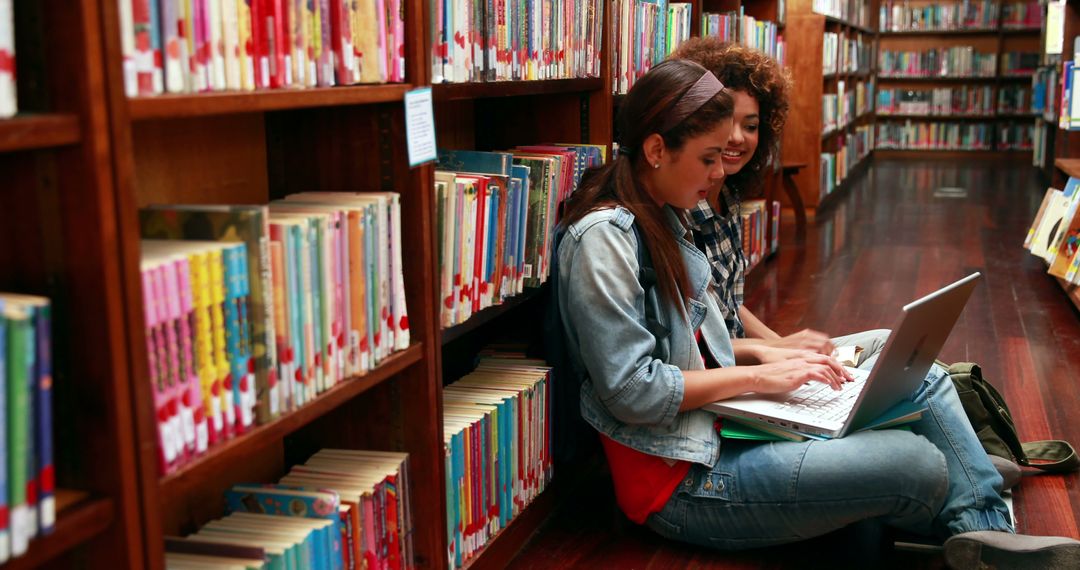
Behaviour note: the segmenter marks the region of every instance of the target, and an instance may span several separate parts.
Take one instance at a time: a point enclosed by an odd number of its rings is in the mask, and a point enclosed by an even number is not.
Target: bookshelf
[[[115,211],[106,107],[102,85],[98,2],[73,1],[14,1],[19,115],[0,121],[0,231],[6,244],[0,255],[0,290],[48,296],[52,304],[54,366],[52,439],[54,447],[57,517],[54,533],[33,540],[27,553],[4,564],[3,568],[66,567],[110,563],[133,568],[141,562],[142,550],[130,398],[129,369],[122,347],[125,341],[124,300],[118,285],[122,274],[116,259]]]
[[[1047,161],[1048,178],[1052,187],[1063,189],[1069,177],[1080,177],[1080,132],[1061,129],[1055,120],[1047,125],[1052,131],[1051,151]],[[1067,3],[1064,9],[1063,49],[1060,60],[1064,61],[1071,57],[1075,39],[1080,33],[1080,8],[1074,3]],[[1079,311],[1080,309],[1080,287],[1057,277],[1053,277],[1068,298]],[[1053,100],[1047,103],[1058,108],[1058,113],[1067,113],[1067,109],[1061,109],[1060,93],[1055,93]],[[1060,89],[1061,78],[1059,76],[1057,88]],[[1062,64],[1056,63],[1059,69]]]
[[[307,89],[128,97],[124,89],[119,9],[117,2],[15,0],[20,114],[0,123],[0,232],[9,244],[0,254],[0,290],[47,295],[53,302],[55,425],[58,517],[54,534],[33,541],[27,553],[1,567],[163,568],[164,536],[185,535],[224,511],[223,490],[238,482],[272,482],[319,447],[405,450],[411,454],[412,538],[420,568],[447,568],[446,505],[440,390],[458,371],[443,371],[444,344],[452,358],[470,360],[481,345],[520,325],[517,316],[539,312],[547,289],[534,290],[446,332],[439,329],[434,220],[433,166],[409,168],[405,152],[404,95],[411,87],[431,85],[426,1],[405,0],[405,83]],[[314,189],[398,191],[402,197],[404,275],[412,343],[365,375],[350,378],[301,408],[233,439],[166,477],[158,475],[156,427],[148,378],[141,296],[138,208],[155,203],[265,203],[289,193]],[[550,141],[610,144],[612,103],[609,57],[605,49],[601,78],[435,86],[440,142],[450,148],[490,149]],[[470,568],[501,567],[546,518],[559,496],[549,490],[469,563]],[[604,11],[604,40],[610,37],[610,12]]]
[[[1039,29],[1019,23],[1007,23],[1003,13],[1010,2],[993,1],[974,5],[983,7],[985,15],[996,10],[997,17],[985,27],[968,21],[960,30],[950,26],[946,29],[908,29],[900,20],[891,26],[881,21],[878,37],[879,54],[902,52],[924,53],[932,49],[970,49],[976,53],[994,57],[993,72],[962,76],[943,76],[933,73],[921,77],[908,74],[887,73],[878,69],[878,92],[883,98],[887,92],[918,91],[928,92],[937,89],[978,91],[987,101],[988,107],[975,112],[940,111],[936,113],[877,112],[876,152],[889,157],[917,157],[931,153],[935,156],[970,156],[982,153],[989,157],[1023,154],[1032,151],[1030,130],[1034,125],[1035,114],[1029,113],[1031,97],[1030,88],[1026,92],[1027,109],[999,109],[999,98],[1026,89],[1032,78],[1032,70],[1008,71],[1005,62],[1007,53],[1036,53],[1040,51]],[[897,143],[898,129],[917,128],[923,125],[945,126],[962,136],[982,143],[961,148],[930,145],[911,146],[907,143]],[[952,2],[928,0],[903,4],[904,9],[929,9],[934,6],[952,7]]]
[[[841,88],[853,98],[859,83],[867,87],[866,97],[870,96],[869,84],[875,82],[873,48],[877,38],[872,25],[877,16],[869,2],[848,2],[848,14],[856,12],[855,7],[862,6],[862,18],[843,19],[814,12],[814,0],[788,0],[785,37],[788,44],[786,64],[795,87],[789,118],[783,137],[783,157],[785,161],[803,163],[807,166],[793,176],[806,208],[815,208],[827,204],[832,193],[845,188],[844,182],[866,169],[872,153],[865,139],[860,144],[867,147],[860,152],[857,143],[873,129],[875,115],[872,104],[861,112],[850,113],[847,122],[828,127],[823,101],[826,96],[841,97]],[[855,58],[854,64],[841,65],[839,61],[846,42],[857,42],[863,46],[862,62]],[[827,61],[824,54],[827,33],[836,40],[835,61]],[[826,154],[837,158],[827,163],[822,159]]]
[[[445,502],[438,385],[437,292],[428,276],[435,273],[430,166],[409,169],[405,152],[403,96],[412,86],[429,84],[423,2],[409,0],[402,4],[405,15],[405,83],[397,84],[128,98],[123,90],[119,17],[116,3],[104,3],[99,36],[105,40],[101,61],[110,122],[99,130],[112,145],[111,169],[115,174],[116,244],[120,266],[115,288],[123,293],[123,318],[128,338],[113,346],[129,360],[136,459],[129,472],[138,480],[142,545],[130,567],[163,568],[164,536],[186,535],[224,511],[223,491],[237,482],[274,482],[291,466],[323,447],[409,451],[412,507],[416,523],[412,538],[420,567],[441,568],[446,564]],[[219,446],[177,472],[160,478],[157,467],[156,430],[149,384],[139,381],[147,371],[140,300],[138,208],[154,203],[264,203],[290,193],[317,189],[349,191],[391,190],[401,193],[403,227],[407,233],[402,254],[412,346],[387,358],[367,374],[348,379],[301,408]]]

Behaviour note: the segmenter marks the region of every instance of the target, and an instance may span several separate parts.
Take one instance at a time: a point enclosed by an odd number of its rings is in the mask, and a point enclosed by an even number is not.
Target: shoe
[[[987,454],[991,461],[1003,479],[1003,491],[1008,490],[1015,486],[1020,481],[1022,474],[1020,466],[1012,461],[993,454]]]
[[[1051,569],[1071,569],[1080,568],[1080,541],[1063,537],[1052,537],[1021,535],[998,531],[976,531],[954,535],[944,542],[944,557],[948,567],[957,570],[975,570],[983,568],[998,568],[1044,570]]]

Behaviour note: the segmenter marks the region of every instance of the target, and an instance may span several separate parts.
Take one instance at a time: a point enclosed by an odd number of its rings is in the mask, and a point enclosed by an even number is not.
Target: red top
[[[687,474],[691,465],[689,461],[671,460],[643,453],[621,444],[601,434],[601,439],[610,468],[614,484],[617,503],[628,518],[638,524],[643,524],[649,515],[661,510],[677,487]]]
[[[689,472],[691,463],[687,461],[667,459],[641,452],[601,435],[601,439],[613,479],[617,503],[629,519],[638,524],[643,524],[650,514],[660,511]],[[707,348],[703,345],[700,330],[695,333],[703,355],[708,353]],[[718,366],[711,359],[703,357],[703,362],[710,368]],[[720,427],[718,418],[717,429]]]

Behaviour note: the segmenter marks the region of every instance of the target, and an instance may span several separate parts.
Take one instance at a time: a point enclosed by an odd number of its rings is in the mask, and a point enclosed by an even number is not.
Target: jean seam
[[[948,440],[953,453],[963,460],[959,461],[963,469],[974,499],[973,508],[981,510],[985,509],[985,498],[978,483],[971,472],[969,464],[970,458],[960,453],[960,447],[951,429],[947,429],[946,425],[941,419],[942,411],[938,409],[940,403],[936,401],[934,388],[932,383],[927,389],[927,404],[932,416],[940,431]],[[950,472],[949,477],[954,476]]]
[[[802,449],[797,462],[793,469],[790,484],[789,495],[797,501],[798,499],[798,481],[801,474],[801,470],[804,463],[806,455],[811,447],[817,442],[815,441],[811,441]]]

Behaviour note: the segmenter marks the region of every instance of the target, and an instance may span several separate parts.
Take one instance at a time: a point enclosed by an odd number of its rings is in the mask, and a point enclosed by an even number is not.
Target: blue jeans
[[[911,430],[883,430],[855,433],[839,440],[792,442],[749,442],[724,439],[718,463],[710,468],[695,464],[661,511],[649,516],[646,525],[661,535],[671,539],[728,550],[769,546],[811,538],[865,519],[877,519],[889,525],[921,534],[948,535],[977,530],[1012,531],[1007,508],[999,495],[1002,481],[973,432],[946,372],[935,365],[911,400],[928,405],[922,419],[910,425]]]

